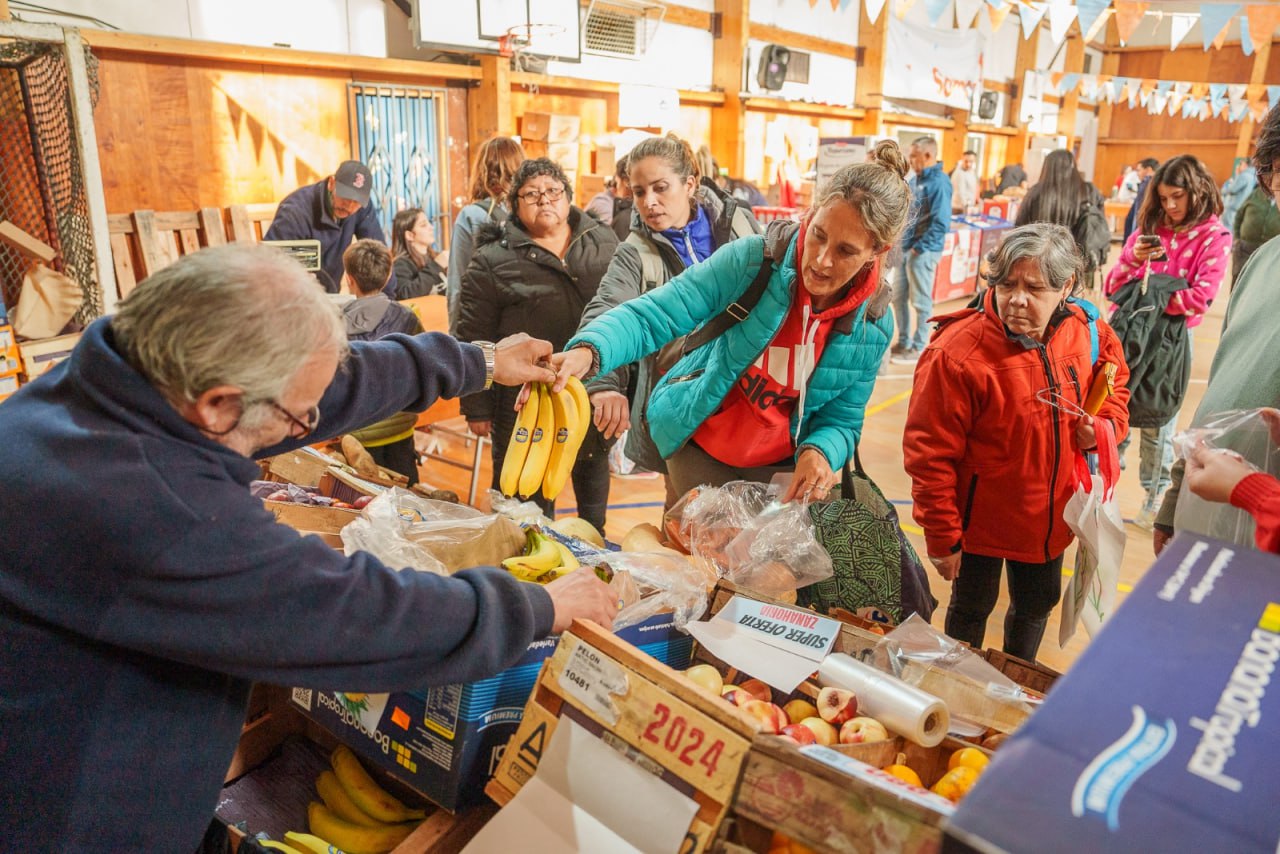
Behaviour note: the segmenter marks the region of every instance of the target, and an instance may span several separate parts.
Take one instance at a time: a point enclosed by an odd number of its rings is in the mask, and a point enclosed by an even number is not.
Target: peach
[[[713,665],[703,663],[695,665],[684,671],[685,677],[707,691],[715,695],[720,695],[724,686],[723,678],[719,672]]]
[[[784,712],[774,704],[759,700],[753,700],[742,706],[743,712],[757,720],[761,725],[762,731],[771,734],[778,734],[788,723]]]
[[[818,716],[818,710],[812,703],[804,699],[795,699],[786,703],[782,708],[791,722],[797,723],[805,718]]]
[[[809,717],[801,720],[798,725],[811,729],[817,743],[824,746],[834,745],[838,739],[838,733],[835,727],[818,717]]]
[[[841,726],[839,734],[839,741],[843,744],[854,744],[887,740],[889,736],[887,729],[876,719],[869,717],[854,717]]]
[[[816,743],[816,736],[811,729],[801,724],[797,723],[788,725],[782,728],[780,735],[791,739],[801,746]]]
[[[819,693],[816,704],[821,718],[825,721],[837,727],[857,716],[858,704],[857,698],[854,692],[844,689],[832,687],[823,687]]]
[[[751,678],[739,684],[737,688],[752,695],[757,699],[767,702],[772,702],[772,689],[765,683],[759,679]]]

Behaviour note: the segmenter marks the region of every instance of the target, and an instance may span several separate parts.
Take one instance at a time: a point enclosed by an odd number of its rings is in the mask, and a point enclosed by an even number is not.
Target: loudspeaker
[[[980,119],[985,121],[989,121],[995,118],[998,108],[998,94],[993,91],[983,91],[980,96],[977,112]]]
[[[781,89],[786,79],[787,70],[791,55],[791,51],[787,48],[773,43],[765,46],[761,52],[757,72],[757,83],[761,89],[768,91],[775,91]]]

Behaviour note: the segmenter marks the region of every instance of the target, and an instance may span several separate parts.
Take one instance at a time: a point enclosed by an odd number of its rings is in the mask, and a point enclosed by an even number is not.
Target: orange
[[[923,788],[923,784],[920,777],[914,770],[907,766],[900,764],[895,764],[885,767],[883,770],[891,775],[912,785]]]
[[[989,757],[979,749],[971,747],[967,747],[956,751],[951,755],[948,764],[948,771],[961,766],[973,768],[979,772],[983,770],[989,762]]]
[[[953,802],[959,802],[968,792],[978,777],[979,773],[976,769],[961,765],[949,771],[931,787],[931,791],[944,797]]]

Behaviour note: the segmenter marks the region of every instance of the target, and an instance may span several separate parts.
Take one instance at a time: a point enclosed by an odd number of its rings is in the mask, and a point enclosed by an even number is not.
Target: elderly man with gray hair
[[[246,488],[259,469],[252,457],[270,455],[495,383],[553,382],[550,343],[518,335],[494,344],[462,344],[443,334],[399,335],[348,345],[340,316],[301,265],[266,247],[227,246],[191,254],[142,282],[114,316],[91,323],[71,356],[0,407],[4,527],[0,531],[0,775],[10,782],[0,807],[6,845],[16,850],[103,851],[193,851],[201,839],[238,740],[252,681],[375,693],[476,680],[513,664],[532,641],[565,629],[574,617],[610,625],[617,608],[611,591],[590,572],[577,572],[542,589],[493,568],[467,569],[451,577],[388,567],[363,552],[348,556],[276,522]]]
[[[1061,514],[1072,491],[1077,453],[1095,448],[1099,420],[1109,421],[1119,439],[1127,431],[1128,372],[1118,337],[1090,305],[1072,300],[1084,267],[1071,233],[1063,226],[1039,223],[1013,229],[987,257],[989,287],[977,305],[937,318],[938,328],[918,364],[904,434],[904,460],[912,481],[915,520],[923,528],[929,557],[942,578],[955,584],[946,616],[946,633],[979,649],[983,647],[987,620],[997,601],[1003,567],[1008,564],[1009,609],[1004,627],[1003,651],[1034,661],[1051,611],[1060,598],[1062,555],[1073,537]],[[1086,395],[1105,361],[1116,364],[1115,391],[1095,417],[1083,413]],[[1098,351],[1094,359],[1092,326],[1096,330]]]

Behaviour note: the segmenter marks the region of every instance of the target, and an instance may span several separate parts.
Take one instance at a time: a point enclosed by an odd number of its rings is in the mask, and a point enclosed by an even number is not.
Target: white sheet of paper
[[[735,624],[722,620],[713,620],[688,624],[687,631],[714,656],[783,692],[789,694],[818,668],[814,662],[751,638]]]
[[[561,718],[533,777],[464,849],[465,854],[509,854],[513,851],[598,852],[605,854],[673,854],[677,852],[698,809],[697,803],[614,750],[569,718]]]

